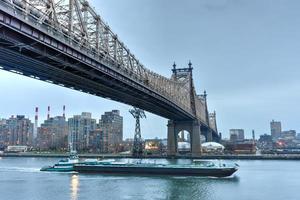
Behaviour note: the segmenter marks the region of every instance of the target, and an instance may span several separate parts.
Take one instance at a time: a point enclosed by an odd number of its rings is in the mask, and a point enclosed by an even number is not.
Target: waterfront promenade
[[[181,155],[169,157],[168,156],[154,155],[150,155],[139,157],[141,159],[145,158],[146,159],[152,159],[150,158],[157,159],[211,159],[234,160],[300,160],[300,154],[269,154],[255,155],[249,154],[231,155],[225,154],[227,155],[205,155],[197,156]],[[55,158],[68,157],[69,153],[40,153],[26,152],[24,153],[6,153],[0,154],[0,157],[50,157]],[[135,158],[129,154],[79,154],[80,159],[81,158],[101,158],[101,159],[105,158],[109,159],[110,158]]]

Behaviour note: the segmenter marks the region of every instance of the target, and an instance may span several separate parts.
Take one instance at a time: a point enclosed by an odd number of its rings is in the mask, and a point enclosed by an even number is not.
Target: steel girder
[[[197,96],[194,90],[194,94],[190,94],[189,88],[187,88],[187,84],[164,77],[144,67],[139,61],[119,39],[117,35],[112,32],[110,28],[90,5],[87,0],[0,0],[0,2],[3,6],[13,10],[15,15],[23,17],[27,22],[32,24],[36,27],[44,28],[49,35],[64,43],[68,44],[73,48],[93,56],[95,60],[107,63],[112,67],[114,71],[127,76],[146,87],[154,91],[166,99],[168,99],[179,107],[192,115],[196,118],[199,118],[196,110],[198,106],[192,106],[196,103],[190,101],[199,101],[192,99]],[[206,122],[206,126],[210,126],[210,122]]]

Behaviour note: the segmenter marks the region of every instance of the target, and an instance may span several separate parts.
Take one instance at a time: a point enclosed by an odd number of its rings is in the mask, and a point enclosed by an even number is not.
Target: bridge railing
[[[192,113],[189,98],[189,93],[182,83],[167,78],[144,67],[140,62],[120,40],[117,35],[113,33],[109,27],[89,4],[87,0],[0,0],[0,1],[13,9],[16,14],[23,15],[26,20],[32,21],[35,26],[45,27],[50,34],[66,42],[73,47],[92,56],[102,62],[110,63],[110,66],[120,73],[124,74],[134,80],[156,92],[186,111]]]

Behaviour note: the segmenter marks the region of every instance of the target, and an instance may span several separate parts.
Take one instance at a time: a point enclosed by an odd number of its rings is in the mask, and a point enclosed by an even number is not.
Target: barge
[[[235,173],[238,169],[238,164],[228,164],[219,162],[198,160],[190,164],[165,164],[147,163],[137,162],[133,163],[115,162],[88,163],[80,163],[74,164],[73,169],[77,172],[82,173],[117,174],[133,174],[156,175],[165,175],[188,176],[199,176],[222,177],[226,177],[230,176]]]

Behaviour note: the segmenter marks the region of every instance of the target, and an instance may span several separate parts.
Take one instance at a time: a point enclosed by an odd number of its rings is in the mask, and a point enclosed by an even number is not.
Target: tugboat
[[[74,171],[73,167],[75,163],[79,163],[79,158],[76,152],[76,151],[74,152],[70,152],[70,156],[66,159],[63,159],[61,160],[57,163],[52,166],[46,166],[41,168],[40,171],[52,171],[63,172],[67,172]]]
[[[202,160],[196,160],[191,164],[166,164],[146,163],[142,163],[141,161],[133,163],[116,162],[96,163],[91,164],[87,163],[80,163],[74,164],[74,171],[81,173],[100,173],[129,174],[135,174],[158,175],[165,175],[188,176],[200,176],[221,177],[225,177],[230,176],[238,170],[238,164],[231,164],[212,161]]]
[[[71,142],[70,147],[70,154],[68,158],[60,160],[60,161],[52,166],[45,166],[40,169],[40,171],[50,171],[63,172],[67,172],[74,171],[73,166],[75,165],[73,164],[79,163],[79,158],[76,150],[73,149],[73,146]]]

